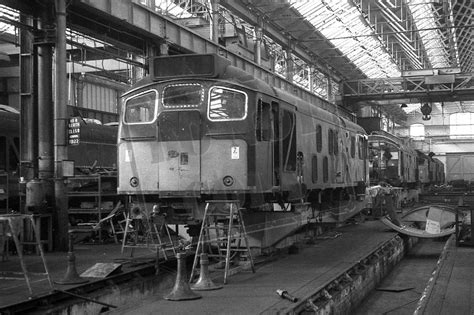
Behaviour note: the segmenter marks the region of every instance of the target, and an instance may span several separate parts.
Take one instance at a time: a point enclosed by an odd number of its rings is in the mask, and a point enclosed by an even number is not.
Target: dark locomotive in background
[[[375,185],[382,182],[397,187],[402,187],[411,189],[420,188],[424,190],[429,189],[431,185],[439,185],[443,184],[445,180],[444,171],[444,165],[439,159],[435,158],[433,153],[425,154],[419,150],[415,149],[411,139],[401,139],[383,131],[372,131],[369,136],[369,173],[371,185]]]
[[[95,119],[89,119],[85,118],[80,120],[80,140],[78,145],[70,146],[68,148],[69,159],[74,161],[75,169],[75,174],[88,174],[100,171],[116,171],[116,150],[117,128],[116,126],[103,125]],[[20,127],[19,112],[11,107],[1,105],[0,110],[0,188],[4,191],[8,191],[8,197],[4,193],[5,198],[0,198],[0,210],[6,207],[6,198],[9,199],[9,208],[15,211],[19,210],[20,173],[25,174],[29,172],[28,168],[32,168],[32,165],[20,165]],[[71,116],[73,112],[72,108],[69,108]],[[20,171],[20,167],[24,167],[23,172]]]

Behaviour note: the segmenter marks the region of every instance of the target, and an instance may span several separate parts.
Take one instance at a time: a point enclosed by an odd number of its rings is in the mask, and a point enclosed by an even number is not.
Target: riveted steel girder
[[[467,74],[453,74],[429,76],[419,76],[395,78],[377,79],[368,79],[344,82],[343,97],[344,101],[356,102],[369,100],[374,101],[399,100],[413,99],[418,102],[424,100],[429,101],[436,100],[437,102],[446,101],[459,101],[474,100],[474,84],[473,73]]]
[[[68,26],[74,29],[80,28],[81,32],[93,32],[97,34],[101,32],[111,36],[118,42],[122,40],[129,45],[145,46],[154,43],[158,45],[162,43],[168,44],[170,48],[170,54],[183,53],[213,53],[224,55],[234,65],[267,82],[273,86],[296,93],[299,97],[312,102],[330,111],[347,112],[342,108],[337,108],[332,104],[320,98],[306,90],[297,86],[275,74],[272,69],[265,69],[261,67],[252,60],[246,59],[218,44],[207,39],[167,17],[159,14],[152,8],[131,0],[81,0],[72,2],[68,8],[68,15],[72,17]],[[351,114],[346,113],[347,118],[352,118]]]

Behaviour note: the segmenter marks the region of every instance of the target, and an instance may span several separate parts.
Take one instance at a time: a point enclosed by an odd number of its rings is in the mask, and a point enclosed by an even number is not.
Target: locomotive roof
[[[0,104],[0,112],[6,112],[18,114],[21,113],[18,110],[10,106],[6,105]]]
[[[415,149],[415,150],[417,154],[419,159],[426,160],[430,159],[430,157],[425,153],[417,149]]]
[[[365,132],[362,127],[348,120],[330,112],[320,107],[319,105],[310,103],[282,89],[270,85],[266,82],[251,75],[239,68],[230,65],[227,66],[225,72],[220,77],[220,79],[227,80],[233,83],[237,83],[245,87],[273,97],[295,106],[296,109],[301,113],[306,115],[320,118],[336,125],[342,125],[348,128],[357,130],[365,134]],[[327,102],[321,99],[321,103]]]
[[[100,141],[108,143],[116,143],[116,138],[117,126],[112,126],[104,125],[92,122],[86,118],[85,120],[80,119],[81,129],[81,136],[83,139],[87,139],[87,141]],[[20,126],[19,125],[20,114],[16,111],[6,111],[0,110],[0,133],[5,134],[18,134]]]
[[[418,158],[420,159],[427,160],[431,160],[432,162],[439,163],[443,164],[439,159],[434,157],[435,155],[433,152],[425,153],[417,149],[414,150],[418,153]]]
[[[324,102],[330,104],[321,98],[321,105],[310,103],[282,89],[275,87],[239,68],[230,64],[230,61],[220,56],[214,55],[220,62],[220,66],[215,75],[211,77],[198,75],[194,76],[188,74],[184,77],[178,78],[172,78],[168,77],[160,80],[151,75],[146,77],[135,84],[131,90],[123,94],[122,97],[126,97],[132,92],[138,89],[143,88],[158,82],[169,82],[186,81],[200,79],[198,80],[227,82],[231,84],[236,84],[248,89],[258,92],[283,101],[294,106],[298,112],[310,116],[319,118],[335,125],[342,126],[352,129],[365,134],[364,129],[355,123],[349,120],[332,113],[322,108]]]
[[[2,134],[9,133],[16,133],[13,131],[19,129],[19,116],[20,116],[17,112],[13,112],[0,110],[0,131]]]
[[[414,148],[411,143],[407,142],[400,138],[385,131],[381,130],[382,131],[374,131],[368,136],[369,140],[369,142],[374,141],[383,141],[388,142],[399,148],[399,149],[407,152],[411,152],[413,154],[418,154]]]

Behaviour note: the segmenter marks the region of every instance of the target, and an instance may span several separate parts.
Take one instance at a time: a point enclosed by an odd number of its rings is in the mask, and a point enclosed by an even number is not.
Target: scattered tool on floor
[[[276,292],[279,296],[285,299],[287,299],[294,303],[298,301],[298,299],[292,295],[290,294],[285,290],[277,289]]]

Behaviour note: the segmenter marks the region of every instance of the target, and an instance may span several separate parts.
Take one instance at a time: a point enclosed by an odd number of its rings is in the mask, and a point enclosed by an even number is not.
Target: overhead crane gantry
[[[344,82],[344,87],[342,91],[342,99],[346,102],[353,103],[363,101],[383,101],[385,104],[416,103],[428,101],[445,102],[463,101],[474,100],[474,81],[473,74],[448,74],[421,76],[409,76],[397,78],[364,79],[360,80]]]

